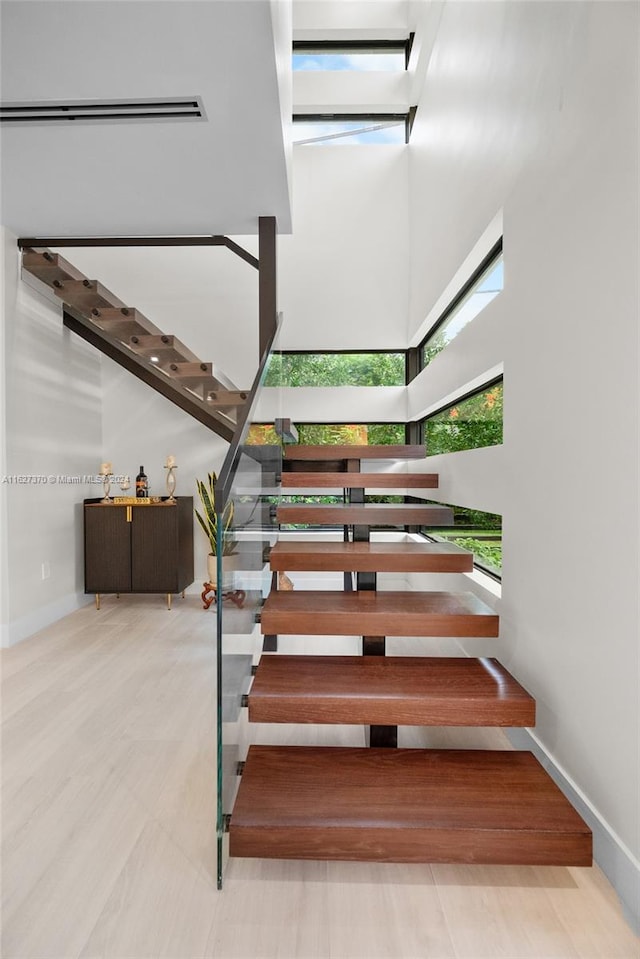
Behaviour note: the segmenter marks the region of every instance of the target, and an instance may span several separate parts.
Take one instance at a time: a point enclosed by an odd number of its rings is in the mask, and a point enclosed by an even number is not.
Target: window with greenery
[[[300,445],[321,445],[325,444],[344,445],[366,445],[405,444],[405,425],[398,423],[376,424],[314,424],[296,423]],[[271,424],[252,424],[246,442],[255,445],[269,445],[278,444],[280,440]]]
[[[337,353],[284,352],[272,355],[264,386],[326,386],[330,387],[343,386],[397,386],[405,384],[405,352]]]
[[[502,291],[504,282],[503,269],[502,241],[500,241],[486,259],[454,298],[427,335],[422,347],[422,366],[426,366]]]
[[[426,418],[423,422],[427,456],[497,445],[503,443],[503,382],[500,380]]]
[[[501,577],[502,561],[502,519],[500,515],[454,506],[450,506],[454,513],[454,527],[422,527],[422,531],[429,539],[439,542],[450,542],[473,552],[475,565],[497,578]]]

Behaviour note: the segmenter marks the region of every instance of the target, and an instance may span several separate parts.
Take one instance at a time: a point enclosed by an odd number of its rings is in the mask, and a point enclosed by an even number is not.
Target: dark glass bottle
[[[144,468],[141,464],[140,470],[136,478],[135,486],[136,488],[136,497],[139,498],[148,497],[149,491],[148,478],[144,472]]]

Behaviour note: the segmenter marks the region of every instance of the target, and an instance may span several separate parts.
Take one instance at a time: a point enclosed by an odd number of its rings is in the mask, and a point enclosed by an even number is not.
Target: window
[[[405,444],[405,425],[400,423],[370,424],[314,424],[296,423],[300,445],[333,444],[342,445],[366,445]],[[251,445],[268,445],[279,444],[280,440],[271,424],[252,424],[246,442]]]
[[[496,578],[501,579],[502,559],[502,519],[500,515],[454,506],[450,506],[454,513],[454,527],[422,527],[422,532],[430,539],[437,542],[449,542],[474,552],[474,564]]]
[[[415,112],[413,108],[409,113],[387,114],[380,113],[318,114],[293,114],[294,129],[293,140],[294,145],[404,144],[408,142]]]
[[[294,71],[376,71],[381,72],[402,71],[407,69],[413,40],[413,33],[406,40],[350,41],[293,41],[293,49],[292,66]]]
[[[424,420],[425,443],[427,456],[497,445],[503,443],[503,381],[499,380],[492,383],[431,415]]]
[[[334,387],[339,386],[394,386],[405,385],[406,354],[403,350],[396,352],[369,352],[337,353],[283,352],[272,356],[265,381],[265,386],[315,387],[320,386]]]
[[[502,241],[501,239],[488,256],[458,293],[428,333],[422,345],[422,366],[426,367],[503,289],[503,268]]]

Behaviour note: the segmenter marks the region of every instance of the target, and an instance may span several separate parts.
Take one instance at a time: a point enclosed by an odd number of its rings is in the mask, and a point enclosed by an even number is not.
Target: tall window
[[[503,268],[502,241],[501,239],[485,260],[464,285],[430,330],[422,344],[422,366],[426,366],[502,291],[504,282]]]
[[[460,451],[501,444],[503,440],[503,381],[499,380],[427,417],[423,422],[427,456]]]

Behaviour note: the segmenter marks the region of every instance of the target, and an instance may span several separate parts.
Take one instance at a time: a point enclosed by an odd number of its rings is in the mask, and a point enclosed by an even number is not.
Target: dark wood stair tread
[[[471,592],[409,591],[272,591],[261,611],[261,633],[268,635],[350,635],[383,636],[454,636],[494,637],[498,635],[499,618],[491,608]]]
[[[127,307],[117,296],[107,289],[99,281],[86,279],[53,281],[53,290],[63,301],[86,315],[90,315],[93,310],[98,310]]]
[[[22,262],[23,270],[31,274],[52,288],[54,281],[77,280],[85,279],[84,275],[60,255],[52,253],[48,250],[40,251],[28,248],[23,251]]]
[[[284,504],[277,507],[277,518],[280,523],[287,524],[306,523],[318,525],[330,524],[347,525],[351,524],[366,525],[432,525],[451,526],[454,522],[453,511],[450,507],[430,504],[401,503],[363,504]]]
[[[396,459],[424,459],[426,454],[424,445],[337,445],[331,444],[311,445],[292,444],[284,447],[284,458],[289,461],[304,460],[318,461],[327,460]]]
[[[326,747],[250,746],[230,824],[230,854],[234,856],[293,859],[510,864],[591,865],[591,832],[531,753],[514,751],[392,749]]]
[[[453,544],[425,542],[384,543],[370,542],[346,542],[285,541],[281,540],[270,551],[270,566],[273,571],[315,571],[432,572],[464,572],[473,570],[473,554]]]
[[[282,655],[262,655],[249,695],[249,720],[253,722],[298,723],[336,723],[398,725],[470,726],[533,726],[535,722],[535,701],[496,659],[368,656],[294,656]]]
[[[385,473],[337,472],[296,472],[288,471],[282,473],[282,487],[299,489],[350,488],[380,489],[437,488],[438,484],[438,474],[432,473]]]

